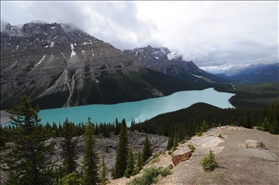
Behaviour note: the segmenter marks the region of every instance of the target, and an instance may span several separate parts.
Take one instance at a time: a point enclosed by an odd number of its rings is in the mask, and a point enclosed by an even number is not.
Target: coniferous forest
[[[111,174],[113,178],[119,178],[124,176],[129,177],[138,173],[144,163],[152,154],[152,147],[147,135],[144,144],[144,148],[142,152],[138,151],[137,157],[133,155],[133,151],[128,145],[127,134],[127,130],[133,131],[137,130],[146,133],[163,135],[169,137],[167,149],[170,149],[182,140],[188,139],[195,134],[200,135],[208,129],[225,125],[229,125],[242,126],[248,128],[256,127],[257,129],[269,132],[272,134],[279,134],[279,105],[276,101],[269,106],[264,108],[235,108],[223,109],[203,103],[197,103],[187,108],[177,111],[159,115],[149,120],[138,123],[132,121],[131,125],[127,126],[124,118],[120,123],[116,117],[115,122],[95,124],[90,121],[90,118],[84,123],[75,124],[66,118],[64,124],[49,123],[42,125],[38,116],[39,106],[32,107],[32,100],[28,97],[24,96],[21,102],[7,111],[20,116],[12,117],[11,124],[5,127],[0,127],[1,135],[1,170],[5,171],[8,175],[5,184],[39,184],[79,184],[106,184],[108,175],[104,161],[101,166],[100,158],[95,151],[96,143],[93,135],[101,134],[105,137],[109,137],[111,132],[120,137],[118,145],[116,160],[116,164]],[[61,158],[63,159],[61,166],[55,166],[49,155],[52,151],[54,146],[53,142],[46,144],[44,141],[52,137],[63,137]],[[70,140],[74,136],[82,136],[85,138],[84,153],[84,159],[81,172],[77,170],[75,144]],[[7,144],[13,142],[15,145]]]

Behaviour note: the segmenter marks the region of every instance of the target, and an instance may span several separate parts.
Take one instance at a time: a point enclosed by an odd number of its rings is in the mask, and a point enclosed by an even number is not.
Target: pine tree
[[[138,151],[137,159],[136,164],[133,171],[132,176],[133,176],[139,173],[142,168],[144,164],[143,158],[140,151]]]
[[[102,159],[102,169],[101,173],[100,184],[103,185],[107,184],[108,180],[107,176],[108,172],[108,169],[104,161],[104,156]]]
[[[167,150],[170,150],[172,148],[173,144],[173,138],[171,135],[168,139],[167,148]]]
[[[117,118],[116,117],[115,124],[115,130],[114,134],[117,135],[119,135],[120,129],[120,125]]]
[[[61,170],[61,175],[62,177],[73,172],[76,172],[77,164],[75,160],[77,160],[77,152],[75,148],[76,148],[77,142],[76,144],[73,140],[72,142],[72,138],[74,135],[74,127],[73,123],[69,122],[68,118],[66,118],[66,120],[63,125],[63,131],[64,139],[61,144],[62,149],[61,156],[63,160],[63,166]]]
[[[143,160],[144,162],[148,160],[152,155],[153,151],[152,149],[152,145],[148,137],[148,135],[146,135],[144,143],[143,154]]]
[[[99,158],[98,154],[95,150],[96,146],[96,141],[94,137],[95,129],[93,124],[90,120],[90,118],[88,118],[88,121],[85,129],[84,140],[85,138],[84,145],[84,150],[83,169],[83,175],[84,185],[94,185],[100,182],[100,179],[98,174],[99,166],[98,167]]]
[[[176,136],[176,134],[173,139],[172,149],[175,150],[178,145],[178,140]]]
[[[202,167],[203,167],[204,171],[213,171],[216,167],[217,169],[218,165],[215,159],[215,156],[212,150],[211,149],[209,155],[205,157],[201,163]]]
[[[121,130],[120,132],[119,141],[116,153],[116,161],[114,177],[112,178],[120,178],[124,176],[124,173],[127,165],[128,149],[128,143],[127,128],[125,119],[123,119],[121,125]]]
[[[58,184],[59,185],[82,185],[82,179],[78,177],[78,174],[74,171],[75,172],[70,173],[63,177],[64,178],[59,179]]]
[[[134,157],[132,147],[130,147],[128,152],[128,156],[126,169],[124,173],[125,177],[130,178],[131,174],[132,175],[134,168]]]
[[[38,116],[39,108],[38,104],[34,107],[31,106],[32,101],[30,97],[23,96],[20,103],[16,105],[10,110],[7,111],[17,116],[11,116],[11,124],[18,126],[17,130],[13,133],[17,136],[15,139],[15,146],[11,148],[9,152],[1,156],[1,162],[6,164],[0,166],[5,167],[4,171],[8,171],[9,176],[8,181],[4,184],[10,184],[17,185],[15,184],[26,185],[34,185],[41,184],[39,185],[53,184],[55,180],[53,170],[53,164],[51,158],[48,154],[53,150],[55,142],[53,142],[50,144],[45,144],[44,139],[44,135],[40,133],[38,127],[41,120]]]

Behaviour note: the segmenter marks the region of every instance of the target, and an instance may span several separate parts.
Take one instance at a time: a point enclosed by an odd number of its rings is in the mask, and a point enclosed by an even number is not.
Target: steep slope
[[[1,109],[9,108],[19,101],[19,98],[25,94],[31,96],[35,103],[39,103],[41,109],[59,107],[64,107],[89,104],[94,103],[115,103],[138,100],[171,94],[176,91],[194,89],[202,89],[211,86],[208,82],[200,82],[187,81],[172,77],[147,69],[140,60],[136,57],[120,50],[107,43],[87,34],[73,25],[69,24],[48,23],[39,21],[34,21],[23,25],[15,26],[8,24],[1,31]]]
[[[103,74],[116,73],[118,70],[125,74],[131,71],[138,71],[144,67],[137,61],[131,61],[129,57],[126,57],[122,51],[103,41],[97,39],[80,30],[72,25],[68,24],[64,24],[37,22],[33,22],[18,26],[12,26],[9,24],[6,25],[6,29],[1,32],[1,102],[4,107],[11,103],[20,96],[26,94],[38,99],[55,94],[59,96],[60,102],[65,106],[70,106],[73,93],[76,88],[78,91],[83,89],[85,81],[92,80],[98,83],[97,78]]]
[[[210,74],[204,71],[199,68],[191,61],[187,62],[182,59],[182,55],[178,52],[171,52],[168,48],[164,47],[158,48],[154,48],[149,45],[149,46],[141,48],[137,48],[132,50],[123,50],[127,55],[132,57],[133,56],[137,58],[145,67],[159,72],[180,78],[194,81],[211,82],[224,82],[224,80],[220,78]]]

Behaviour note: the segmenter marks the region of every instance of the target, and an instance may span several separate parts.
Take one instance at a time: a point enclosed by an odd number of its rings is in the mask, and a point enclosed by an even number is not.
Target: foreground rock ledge
[[[179,164],[180,162],[190,159],[191,155],[192,157],[192,153],[191,151],[187,145],[184,145],[178,149],[177,150],[173,152],[172,157],[172,161],[174,165],[175,166]]]

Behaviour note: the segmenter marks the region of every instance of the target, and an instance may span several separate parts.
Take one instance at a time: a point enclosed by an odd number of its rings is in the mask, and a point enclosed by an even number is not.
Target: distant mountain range
[[[227,81],[234,82],[264,82],[275,81],[279,81],[279,63],[276,63],[272,64],[256,64],[250,65],[246,67],[233,67],[230,69],[221,74],[216,74],[218,77],[226,79]]]
[[[200,69],[191,61],[184,61],[179,53],[173,53],[167,47],[154,48],[150,46],[121,51],[110,44],[90,35],[71,24],[48,23],[39,21],[36,21],[17,26],[13,26],[8,23],[1,26],[1,109],[9,108],[19,101],[19,98],[25,94],[32,97],[33,101],[40,104],[41,109],[59,107],[64,107],[97,103],[103,103],[107,104],[138,100],[167,95],[177,91],[186,90],[195,90],[213,87],[218,83],[227,83],[231,78],[224,74],[214,75],[208,73]],[[259,74],[259,76],[269,74],[268,70]],[[239,72],[238,76],[244,74]],[[276,73],[276,69],[272,75]],[[265,70],[275,69],[271,68]]]

